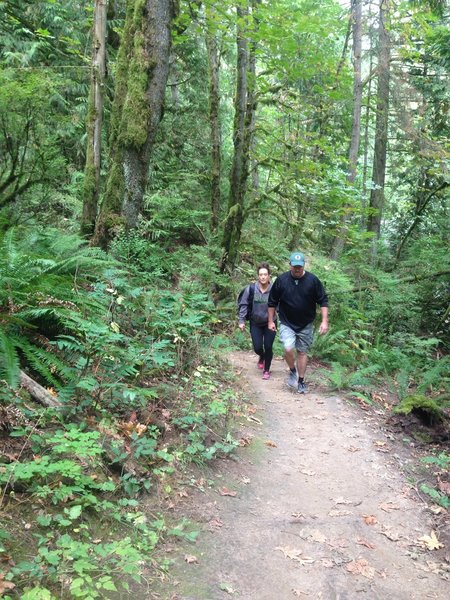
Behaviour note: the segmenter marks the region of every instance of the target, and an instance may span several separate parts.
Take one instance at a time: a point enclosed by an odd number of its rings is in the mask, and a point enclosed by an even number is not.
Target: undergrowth
[[[233,418],[242,401],[216,349],[228,344],[226,338],[210,335],[217,319],[211,300],[194,277],[180,277],[177,285],[160,279],[147,285],[140,272],[95,249],[88,248],[80,239],[48,229],[42,232],[10,229],[1,239],[0,324],[0,377],[6,382],[0,394],[0,438],[4,459],[0,464],[0,589],[6,598],[109,598],[145,585],[145,578],[157,565],[151,561],[156,544],[169,535],[194,540],[196,533],[187,522],[170,523],[163,513],[150,516],[142,510],[140,496],[147,492],[169,497],[186,464],[205,461],[231,453],[237,444],[232,435]],[[22,368],[57,401],[57,408],[41,408],[18,386]]]

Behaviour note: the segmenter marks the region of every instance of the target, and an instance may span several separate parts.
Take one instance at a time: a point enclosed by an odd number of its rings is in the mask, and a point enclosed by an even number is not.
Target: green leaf
[[[82,512],[82,507],[81,505],[77,505],[71,507],[68,512],[68,516],[71,520],[75,520],[80,517],[80,516]]]

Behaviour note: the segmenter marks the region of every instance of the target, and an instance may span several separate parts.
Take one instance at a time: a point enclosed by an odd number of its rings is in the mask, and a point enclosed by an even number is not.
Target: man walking
[[[316,306],[320,305],[322,318],[319,330],[319,334],[325,334],[328,330],[328,299],[322,283],[313,273],[304,270],[305,258],[301,252],[294,252],[290,257],[290,270],[280,275],[275,281],[271,289],[268,302],[268,328],[273,331],[277,331],[274,321],[276,308],[280,322],[280,338],[285,350],[285,359],[290,369],[287,385],[300,393],[304,393],[308,390],[304,380],[307,364],[307,353],[313,341],[313,324],[316,314]],[[297,351],[297,362],[295,355],[294,349]]]

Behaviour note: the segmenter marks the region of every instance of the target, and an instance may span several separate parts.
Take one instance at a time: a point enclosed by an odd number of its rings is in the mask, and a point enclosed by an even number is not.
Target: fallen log
[[[32,397],[38,402],[44,406],[52,408],[60,407],[62,406],[60,402],[42,386],[35,381],[25,373],[22,371],[20,371],[20,382],[22,387],[27,390]]]

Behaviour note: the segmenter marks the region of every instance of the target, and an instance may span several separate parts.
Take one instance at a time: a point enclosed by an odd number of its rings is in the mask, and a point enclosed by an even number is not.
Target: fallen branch
[[[43,387],[22,371],[20,371],[20,382],[22,387],[26,389],[33,398],[38,402],[44,406],[52,408],[58,407],[62,406],[58,399],[51,394]]]

